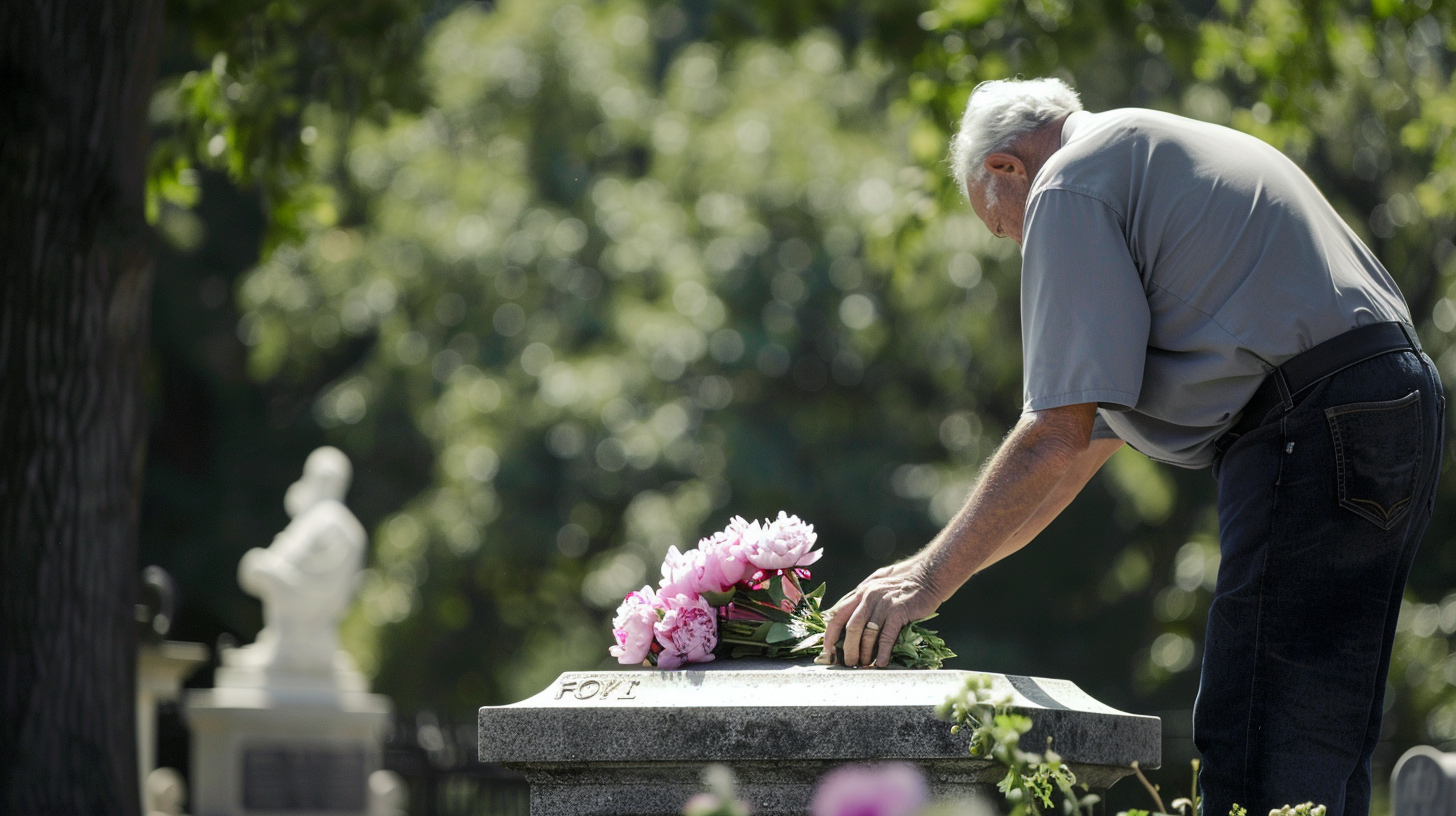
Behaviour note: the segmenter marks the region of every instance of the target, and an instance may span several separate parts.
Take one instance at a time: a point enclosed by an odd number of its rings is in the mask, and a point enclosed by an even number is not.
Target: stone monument
[[[683,670],[630,670],[565,673],[538,695],[513,705],[479,709],[479,755],[482,762],[499,762],[523,772],[530,786],[533,816],[654,816],[680,813],[683,803],[700,788],[702,772],[710,764],[727,764],[740,782],[740,794],[758,816],[806,813],[815,781],[832,767],[847,763],[897,760],[915,763],[927,773],[935,795],[974,797],[990,794],[1006,770],[991,760],[970,758],[966,734],[951,735],[949,724],[934,718],[934,707],[963,686],[968,671],[861,670],[774,661],[723,660]],[[1131,763],[1153,769],[1161,763],[1160,719],[1124,713],[1100,703],[1067,681],[992,674],[996,692],[1010,697],[1013,709],[1035,722],[1021,745],[1038,751],[1048,739],[1084,783],[1101,790],[1132,771]]]
[[[1407,751],[1397,763],[1393,771],[1391,784],[1392,816],[1456,816],[1456,754],[1445,753],[1429,746],[1417,746]]]
[[[338,642],[338,627],[355,592],[362,568],[366,537],[362,526],[342,502],[351,478],[350,460],[336,448],[322,447],[307,457],[302,477],[287,490],[284,503],[291,520],[267,548],[249,550],[239,565],[239,585],[263,601],[264,625],[254,644],[222,651],[214,688],[189,693],[185,708],[192,732],[194,811],[198,816],[240,816],[324,814],[366,816],[369,808],[369,777],[380,768],[382,736],[392,711],[388,698],[368,693],[367,683]]]

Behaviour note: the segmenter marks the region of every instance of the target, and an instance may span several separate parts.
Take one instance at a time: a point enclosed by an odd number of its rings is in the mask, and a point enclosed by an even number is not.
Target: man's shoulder
[[[1255,138],[1223,126],[1157,110],[1138,108],[1123,108],[1094,113],[1078,114],[1072,130],[1038,175],[1031,193],[1054,189],[1069,190],[1093,195],[1108,203],[1131,194],[1132,182],[1151,174],[1160,180],[1165,174],[1157,170],[1175,171],[1196,162],[1226,165],[1239,155],[1252,160],[1263,152],[1274,152]]]
[[[1132,151],[1127,150],[1128,144],[1138,136],[1140,126],[1146,118],[1142,109],[1117,109],[1097,113],[1081,112],[1072,115],[1064,126],[1063,143],[1049,158],[1034,180],[1030,195],[1034,198],[1050,190],[1071,191],[1103,198],[1096,193],[1125,175],[1129,169]]]
[[[1217,137],[1238,132],[1220,125],[1155,109],[1129,107],[1097,112],[1079,112],[1070,138],[1063,141],[1066,147],[1082,142],[1097,144],[1142,137],[1182,138]]]
[[[1207,124],[1173,114],[1143,108],[1121,108],[1095,113],[1082,112],[1074,115],[1061,146],[1052,156],[1045,169],[1053,174],[1066,174],[1096,169],[1097,164],[1122,156],[1125,162],[1138,152],[1135,148],[1152,140],[1164,139],[1175,133],[1194,133]]]

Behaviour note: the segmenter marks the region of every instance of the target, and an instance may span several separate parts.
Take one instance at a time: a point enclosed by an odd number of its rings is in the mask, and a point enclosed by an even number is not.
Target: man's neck
[[[1023,137],[1017,144],[1017,151],[1025,164],[1029,177],[1034,180],[1044,165],[1061,146],[1062,130],[1067,117],[1064,116]]]

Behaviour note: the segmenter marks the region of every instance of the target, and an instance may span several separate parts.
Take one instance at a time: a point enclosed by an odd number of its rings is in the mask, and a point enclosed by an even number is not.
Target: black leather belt
[[[1414,329],[1402,322],[1385,322],[1358,327],[1323,342],[1295,356],[1273,370],[1261,384],[1245,407],[1239,420],[1215,445],[1221,453],[1240,436],[1258,427],[1264,417],[1276,406],[1283,405],[1288,409],[1293,407],[1293,399],[1319,382],[1356,364],[1384,354],[1408,350],[1419,353],[1421,348]]]

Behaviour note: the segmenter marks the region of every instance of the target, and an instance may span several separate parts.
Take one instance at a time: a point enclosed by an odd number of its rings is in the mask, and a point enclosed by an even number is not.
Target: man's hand
[[[854,666],[888,666],[895,641],[904,625],[927,617],[975,572],[1025,545],[1065,508],[1107,458],[1123,444],[1118,439],[1090,440],[1096,406],[1088,403],[1027,413],[984,467],[981,478],[964,505],[943,531],[915,556],[876,572],[826,613],[826,631],[821,661]],[[843,649],[836,651],[837,639],[844,634]]]
[[[893,647],[903,627],[932,614],[942,601],[930,586],[924,563],[916,556],[877,570],[824,614],[826,623],[825,646],[820,662],[834,662],[836,655],[835,645],[842,633],[844,637],[842,662],[846,665],[888,667]]]

